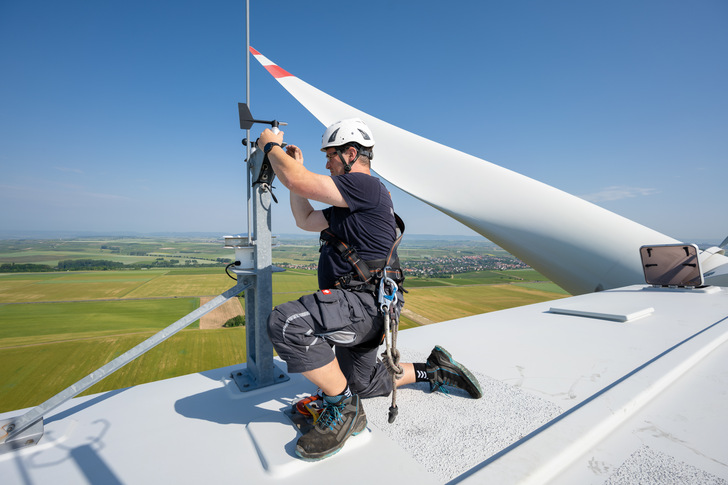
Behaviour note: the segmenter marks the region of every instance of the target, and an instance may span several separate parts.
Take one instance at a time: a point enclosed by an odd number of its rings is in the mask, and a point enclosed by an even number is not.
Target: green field
[[[0,412],[32,406],[41,403],[154,334],[154,332],[141,332],[45,343],[18,347],[0,347],[0,367],[2,374],[0,385]],[[225,366],[237,364],[245,361],[245,329],[237,328],[214,330],[183,330],[166,341],[89,389],[85,394],[91,394]]]
[[[141,287],[148,282],[163,277],[165,272],[156,271],[122,271],[67,273],[24,273],[0,275],[0,303],[86,300],[97,299],[114,299],[127,297],[129,293]]]
[[[199,297],[216,295],[235,285],[222,268],[181,267],[172,269],[0,274],[0,412],[36,405],[72,384],[199,306]],[[420,318],[435,322],[562,297],[567,295],[532,269],[465,273],[448,278],[408,278],[407,283],[406,308],[419,317],[415,320],[402,316],[402,330],[417,326]],[[202,330],[194,324],[87,391],[94,393],[245,362],[245,328]],[[298,298],[317,289],[316,271],[290,269],[273,277],[273,305]],[[286,255],[295,260],[295,250]]]
[[[191,299],[168,299],[117,301],[48,303],[28,305],[21,304],[0,306],[0,344],[4,347],[23,346],[54,342],[154,331],[158,331],[199,307],[199,298]]]

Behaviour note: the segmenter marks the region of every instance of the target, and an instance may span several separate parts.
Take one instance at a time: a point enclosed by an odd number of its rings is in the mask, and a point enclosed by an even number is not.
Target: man
[[[364,430],[367,422],[360,398],[387,395],[392,391],[392,379],[377,354],[384,330],[374,294],[351,282],[353,268],[330,239],[322,246],[318,270],[319,292],[275,307],[269,319],[268,333],[279,356],[286,361],[290,372],[300,372],[322,390],[324,406],[314,428],[299,439],[295,452],[304,460],[319,460],[337,453],[349,437]],[[334,123],[324,132],[321,151],[325,152],[330,176],[313,173],[304,167],[301,150],[292,144],[282,148],[283,132],[275,133],[267,128],[256,143],[267,155],[278,178],[290,191],[291,210],[299,228],[310,231],[328,233],[356,250],[358,256],[365,261],[386,260],[396,239],[396,223],[391,197],[382,183],[370,174],[370,165],[373,155],[374,137],[365,123],[355,118]],[[478,381],[442,348],[437,345],[425,363],[403,363],[404,374],[396,386],[427,380],[434,389],[448,384],[467,390],[475,399],[483,396]],[[332,206],[322,210],[315,210],[309,200],[319,201]],[[403,301],[399,292],[398,311]]]

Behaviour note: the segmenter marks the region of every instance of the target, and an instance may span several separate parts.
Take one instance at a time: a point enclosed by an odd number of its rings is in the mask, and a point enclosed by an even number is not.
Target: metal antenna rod
[[[247,163],[246,167],[247,209],[247,223],[248,245],[251,245],[251,221],[252,217],[251,202],[251,187],[252,183],[250,167],[251,146],[250,129],[247,129],[245,138],[246,140],[246,159]],[[250,107],[250,31],[249,20],[250,16],[249,7],[249,0],[246,0],[246,81],[246,104]]]

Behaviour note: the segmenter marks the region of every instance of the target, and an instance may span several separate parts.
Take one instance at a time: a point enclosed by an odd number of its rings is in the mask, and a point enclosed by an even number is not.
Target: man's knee
[[[349,382],[349,385],[352,392],[363,398],[369,398],[389,395],[393,388],[392,381],[389,376],[380,376],[365,384],[361,382]]]
[[[309,321],[310,317],[310,313],[297,301],[292,301],[276,306],[269,316],[267,328],[268,335],[271,341],[275,346],[286,341],[291,344],[291,340],[296,341],[299,334],[307,334],[311,332]]]

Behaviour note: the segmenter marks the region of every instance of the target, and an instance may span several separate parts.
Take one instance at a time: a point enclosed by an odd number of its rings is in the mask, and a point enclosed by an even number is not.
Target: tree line
[[[179,267],[179,260],[173,259],[168,261],[163,258],[159,258],[152,262],[140,262],[129,264],[106,260],[84,259],[64,260],[59,262],[55,267],[43,264],[25,263],[6,263],[0,264],[0,273],[41,272],[72,271],[97,271],[123,269],[144,269],[166,267],[174,268]],[[219,260],[215,263],[202,265],[198,264],[194,264],[187,260],[185,266],[218,266],[225,262],[230,262],[230,260],[223,261]]]

